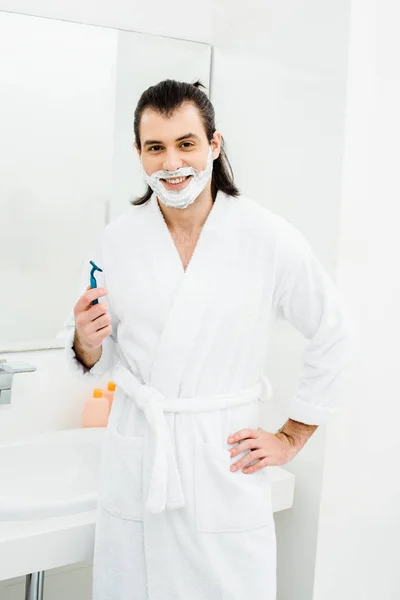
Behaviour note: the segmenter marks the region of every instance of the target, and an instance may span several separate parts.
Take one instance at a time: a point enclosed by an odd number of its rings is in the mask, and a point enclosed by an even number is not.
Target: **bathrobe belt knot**
[[[210,396],[199,396],[183,398],[167,398],[158,389],[145,384],[141,384],[129,369],[119,363],[113,373],[113,380],[128,396],[133,398],[137,405],[145,414],[154,438],[154,455],[149,490],[146,505],[148,512],[159,513],[165,510],[172,510],[186,506],[178,467],[166,419],[165,412],[208,412],[245,404],[257,400],[265,401],[272,396],[272,388],[270,382],[265,376],[261,376],[258,382],[250,388],[227,394],[218,394]]]

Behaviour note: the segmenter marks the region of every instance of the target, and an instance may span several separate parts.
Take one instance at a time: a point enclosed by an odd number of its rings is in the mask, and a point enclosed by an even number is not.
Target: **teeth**
[[[174,179],[166,179],[166,181],[172,184],[178,184],[182,182],[187,178],[185,177],[180,177],[182,178]]]

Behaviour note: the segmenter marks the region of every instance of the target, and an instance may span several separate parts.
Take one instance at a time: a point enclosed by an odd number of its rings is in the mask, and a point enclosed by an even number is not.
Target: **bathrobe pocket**
[[[273,518],[270,483],[263,469],[252,474],[245,474],[240,471],[230,472],[230,466],[238,460],[238,456],[231,460],[229,450],[199,441],[195,446],[195,495],[197,530],[201,532],[215,532],[244,531],[269,525],[273,528],[274,523]]]
[[[102,465],[99,488],[98,504],[114,515],[123,519],[136,520],[143,520],[143,438],[123,435],[117,432],[114,427],[106,427],[104,445],[102,451]]]

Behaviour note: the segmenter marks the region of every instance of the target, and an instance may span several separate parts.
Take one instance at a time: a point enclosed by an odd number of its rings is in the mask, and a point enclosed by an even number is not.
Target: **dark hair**
[[[199,81],[192,84],[168,79],[148,88],[141,96],[137,105],[134,116],[134,133],[137,146],[141,149],[139,128],[143,113],[146,108],[150,108],[169,118],[184,102],[192,102],[198,109],[203,121],[208,141],[211,142],[216,129],[215,122],[215,113],[213,105],[207,96],[199,87],[206,87]],[[237,197],[240,193],[234,182],[234,178],[231,166],[225,152],[225,143],[222,137],[220,156],[214,160],[211,186],[212,196],[214,201],[218,190],[222,191],[229,195]],[[132,205],[141,205],[148,201],[152,195],[152,189],[148,186],[145,194],[135,200],[131,200]]]

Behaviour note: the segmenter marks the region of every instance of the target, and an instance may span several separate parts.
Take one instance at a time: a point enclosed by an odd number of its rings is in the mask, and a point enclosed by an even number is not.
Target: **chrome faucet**
[[[11,404],[11,392],[13,377],[15,373],[29,372],[36,371],[37,367],[27,363],[15,361],[16,362],[7,362],[7,359],[0,359],[0,405]]]

